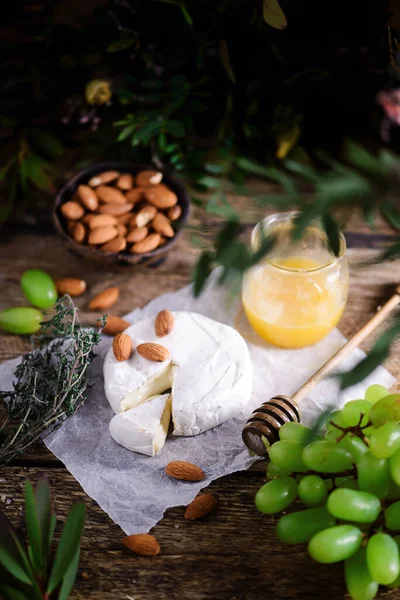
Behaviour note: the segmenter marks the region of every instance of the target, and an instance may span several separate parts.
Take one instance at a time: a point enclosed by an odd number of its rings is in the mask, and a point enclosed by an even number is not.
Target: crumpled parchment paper
[[[242,427],[253,410],[276,394],[290,395],[344,343],[345,339],[336,329],[321,342],[313,347],[296,350],[285,350],[270,346],[255,336],[242,313],[238,302],[230,303],[223,289],[215,285],[215,272],[200,299],[193,299],[190,285],[174,293],[168,293],[156,298],[142,309],[136,309],[124,317],[133,324],[146,316],[155,315],[162,309],[194,311],[230,325],[235,325],[248,343],[253,366],[253,388],[252,397],[246,413],[198,436],[186,438],[169,436],[163,449],[157,457],[149,457],[131,452],[120,446],[109,436],[108,425],[114,413],[104,395],[102,368],[103,359],[113,339],[105,335],[97,349],[98,355],[91,368],[90,379],[95,383],[84,406],[57,431],[46,438],[45,444],[66,466],[83,488],[127,534],[146,532],[160,520],[168,507],[189,504],[201,489],[215,479],[236,471],[247,469],[257,458],[250,457],[241,437]],[[383,367],[379,367],[363,382],[339,394],[337,380],[330,378],[321,383],[300,406],[303,422],[309,425],[326,407],[339,408],[348,400],[363,397],[366,388],[372,383],[380,383],[389,387],[395,380]],[[198,464],[206,474],[205,480],[198,483],[181,482],[171,479],[164,474],[165,465],[172,460],[183,460]],[[20,358],[0,364],[0,390],[11,389],[13,372]],[[365,355],[358,348],[341,365],[341,370],[348,370]]]

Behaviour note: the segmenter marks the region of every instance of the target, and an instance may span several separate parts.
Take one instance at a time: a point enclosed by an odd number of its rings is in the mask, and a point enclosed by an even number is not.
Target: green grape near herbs
[[[275,514],[287,509],[298,498],[307,509],[286,514],[279,519],[276,528],[278,538],[287,545],[308,543],[309,554],[315,561],[327,564],[344,561],[344,575],[348,592],[353,600],[374,600],[380,584],[395,588],[400,586],[400,451],[398,439],[400,423],[394,419],[398,409],[399,395],[391,394],[383,386],[373,385],[366,391],[365,398],[352,401],[328,417],[327,429],[323,438],[314,430],[299,424],[284,425],[280,431],[280,440],[268,448],[269,462],[267,474],[271,480],[259,489],[255,499],[257,508],[264,514]],[[375,423],[369,420],[372,410],[375,415]]]
[[[26,298],[36,307],[42,309],[47,309],[52,307],[55,303],[57,299],[57,291],[53,279],[45,272],[38,270],[28,270],[23,273],[20,281],[22,290]]]

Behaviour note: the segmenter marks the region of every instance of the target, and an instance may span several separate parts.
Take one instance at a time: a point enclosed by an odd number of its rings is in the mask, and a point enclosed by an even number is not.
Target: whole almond
[[[91,218],[89,222],[89,228],[92,230],[100,227],[111,226],[115,226],[119,225],[117,220],[114,216],[110,215],[100,214],[102,215],[91,215]]]
[[[128,212],[128,213],[120,215],[117,215],[116,218],[119,224],[126,225],[128,225],[129,222],[132,217],[131,213]]]
[[[102,214],[107,214],[117,216],[123,215],[130,212],[133,208],[133,204],[105,204],[98,207],[98,212]]]
[[[123,540],[123,544],[130,550],[140,555],[147,556],[157,556],[160,552],[160,546],[158,542],[155,537],[149,534],[133,534],[129,536],[126,536]]]
[[[152,226],[154,230],[164,236],[169,238],[174,237],[175,233],[172,227],[168,218],[162,213],[158,213],[152,222]]]
[[[215,509],[217,503],[217,499],[215,495],[208,493],[204,493],[198,495],[186,508],[184,515],[185,520],[194,520],[201,519]]]
[[[117,227],[118,235],[122,237],[126,237],[128,231],[126,225],[122,224],[123,223],[118,223]]]
[[[101,246],[101,250],[105,251],[106,252],[116,253],[123,252],[125,249],[127,245],[127,241],[126,241],[125,237],[119,236],[118,234],[118,236]]]
[[[132,352],[132,342],[131,337],[123,333],[119,333],[114,337],[113,344],[113,350],[116,360],[121,362],[127,360],[130,356]]]
[[[136,218],[136,226],[140,228],[145,226],[149,223],[156,217],[157,213],[157,207],[149,205],[144,207],[137,213]]]
[[[143,241],[136,243],[131,247],[130,252],[136,254],[140,254],[149,252],[154,250],[158,247],[161,240],[160,234],[156,233],[147,236]]]
[[[159,242],[159,247],[160,247],[166,244],[167,243],[167,239],[162,237],[161,236],[160,244]]]
[[[124,190],[129,190],[133,187],[134,183],[134,179],[132,175],[128,173],[124,173],[119,177],[116,184],[119,189]]]
[[[106,184],[116,179],[120,175],[118,171],[108,171],[101,173],[93,177],[89,180],[88,185],[92,187],[95,187],[102,184]]]
[[[169,476],[173,478],[188,481],[201,481],[204,479],[205,475],[202,469],[191,463],[182,461],[172,461],[166,466],[165,473]]]
[[[131,230],[128,234],[126,238],[127,242],[132,243],[136,243],[140,242],[146,238],[148,234],[148,228],[146,227],[142,227],[140,228],[135,228]]]
[[[156,362],[163,362],[170,357],[170,353],[168,349],[161,345],[156,343],[142,343],[137,346],[137,352],[144,358]]]
[[[113,315],[107,315],[106,319],[106,323],[102,331],[106,334],[114,336],[122,332],[130,326],[130,323],[120,317]]]
[[[147,188],[144,194],[147,201],[158,208],[163,209],[169,208],[177,204],[177,197],[175,193],[164,185],[163,184],[160,184]]]
[[[88,210],[93,211],[97,210],[98,204],[98,198],[95,191],[91,187],[84,185],[80,185],[78,188],[78,194],[81,202]]]
[[[113,187],[104,185],[100,185],[96,190],[97,195],[99,200],[105,204],[114,204],[123,205],[127,203],[126,198],[124,194],[119,190]]]
[[[81,222],[85,225],[89,225],[90,222],[96,215],[92,213],[87,213],[81,220]]]
[[[162,337],[169,334],[172,330],[174,326],[174,317],[172,313],[168,310],[161,310],[157,315],[155,322],[155,332],[158,337]]]
[[[147,186],[159,184],[162,180],[163,176],[162,172],[150,170],[145,170],[140,172],[136,176],[136,182],[137,186]]]
[[[118,234],[117,228],[114,226],[107,226],[103,227],[99,227],[93,230],[89,233],[88,242],[91,245],[98,245],[103,244],[115,238]]]
[[[120,292],[118,287],[111,287],[106,289],[92,298],[88,305],[90,310],[104,310],[109,308],[114,305],[117,301],[119,297]]]
[[[84,280],[77,278],[63,278],[54,281],[59,295],[69,294],[70,296],[75,297],[82,295],[86,289],[86,283]]]
[[[133,188],[127,192],[126,195],[126,200],[131,203],[136,204],[143,199],[143,189],[139,188]]]
[[[63,216],[68,219],[73,220],[78,220],[83,217],[85,212],[83,207],[78,203],[73,201],[69,201],[61,205],[60,209]]]
[[[77,222],[72,235],[73,235],[74,240],[79,243],[83,243],[85,239],[86,235],[86,230],[84,226],[81,222]]]
[[[167,213],[168,218],[172,221],[176,221],[181,215],[182,211],[181,206],[177,205],[175,205],[168,210]]]

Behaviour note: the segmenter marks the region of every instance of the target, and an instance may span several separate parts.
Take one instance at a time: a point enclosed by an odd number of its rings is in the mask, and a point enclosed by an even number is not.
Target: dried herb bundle
[[[21,454],[37,441],[57,428],[83,404],[88,384],[86,376],[88,368],[95,355],[92,348],[101,340],[99,332],[90,328],[85,328],[80,325],[77,318],[78,310],[69,296],[64,296],[57,301],[55,315],[42,326],[41,335],[33,338],[33,349],[23,357],[22,361],[15,371],[16,380],[13,391],[0,391],[0,396],[4,401],[6,411],[0,423],[0,465],[6,463]]]

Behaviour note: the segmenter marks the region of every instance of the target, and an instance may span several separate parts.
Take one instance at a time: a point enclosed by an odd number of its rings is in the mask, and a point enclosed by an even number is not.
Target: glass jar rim
[[[300,274],[302,273],[319,272],[330,268],[342,259],[346,250],[346,240],[342,231],[339,231],[340,248],[338,255],[333,257],[332,260],[320,266],[302,269],[279,265],[265,257],[263,260],[269,265],[277,270]],[[288,221],[292,221],[303,211],[296,210],[291,211],[285,211],[277,213],[273,213],[265,217],[253,228],[251,236],[251,246],[253,250],[256,244],[256,237],[259,233],[260,227],[266,227],[272,224],[274,220],[281,222],[285,220]],[[321,225],[317,217],[306,227],[318,225],[321,229]]]

